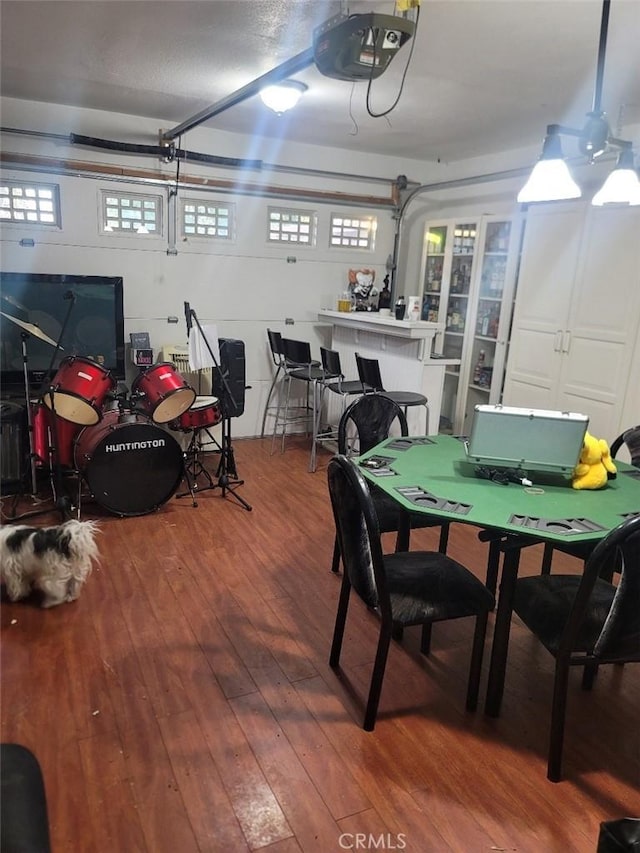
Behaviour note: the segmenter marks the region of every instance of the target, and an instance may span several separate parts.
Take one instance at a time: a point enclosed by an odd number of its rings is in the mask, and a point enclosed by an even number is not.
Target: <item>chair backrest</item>
[[[593,602],[594,588],[603,570],[614,565],[621,574],[612,603],[601,630],[592,650],[602,662],[628,661],[640,661],[640,559],[640,516],[632,516],[613,529],[596,547],[586,563],[574,604],[561,641],[560,649],[568,652],[581,646],[579,642],[585,614]]]
[[[610,448],[611,456],[614,458],[624,443],[627,448],[631,458],[631,464],[636,467],[640,468],[640,424],[626,430],[613,441]]]
[[[377,359],[363,357],[356,353],[355,356],[359,378],[365,391],[385,391],[383,384],[380,371],[379,363]]]
[[[267,333],[272,356],[275,365],[277,366],[283,364],[284,354],[282,344],[282,337],[280,333],[267,328]]]
[[[320,347],[321,359],[323,369],[328,375],[344,378],[341,368],[340,358],[338,352],[324,347]]]
[[[282,338],[282,345],[285,358],[287,362],[290,366],[309,366],[312,361],[310,344],[308,342],[292,339]]]
[[[392,425],[395,420],[399,421],[401,435],[408,436],[408,427],[406,417],[402,409],[394,401],[382,394],[370,393],[358,398],[344,411],[338,426],[338,449],[340,454],[347,454],[347,439],[351,424],[356,428],[357,434],[359,453],[366,452],[388,437]]]
[[[377,608],[385,615],[390,615],[391,609],[386,580],[378,520],[366,481],[354,462],[344,455],[337,455],[330,460],[328,468],[328,482],[337,535],[340,546],[344,569],[352,587],[369,608]]]

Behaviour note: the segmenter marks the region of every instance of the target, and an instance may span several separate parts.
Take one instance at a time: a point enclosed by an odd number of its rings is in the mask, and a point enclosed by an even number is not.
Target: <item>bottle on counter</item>
[[[402,295],[398,297],[395,306],[395,316],[396,320],[403,320],[405,316],[406,308],[405,297]]]
[[[389,311],[391,307],[391,293],[389,287],[389,276],[387,275],[383,280],[383,286],[379,294],[378,303],[378,307],[379,311]]]

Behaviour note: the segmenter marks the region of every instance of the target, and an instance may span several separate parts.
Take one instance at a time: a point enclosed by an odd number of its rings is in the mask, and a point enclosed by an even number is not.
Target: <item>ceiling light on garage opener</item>
[[[285,80],[278,83],[267,86],[260,90],[260,96],[264,104],[279,115],[293,108],[298,102],[301,96],[308,88],[304,83],[294,80]]]

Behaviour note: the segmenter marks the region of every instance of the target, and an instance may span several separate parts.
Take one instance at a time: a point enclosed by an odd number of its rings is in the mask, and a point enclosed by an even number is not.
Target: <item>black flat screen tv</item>
[[[4,393],[24,386],[23,343],[26,354],[30,389],[36,397],[43,382],[51,380],[63,359],[74,355],[92,359],[99,363],[117,379],[122,380],[125,375],[123,299],[123,278],[117,277],[0,272],[0,376]],[[59,341],[62,349],[56,353],[55,344]],[[40,333],[50,340],[44,340]]]

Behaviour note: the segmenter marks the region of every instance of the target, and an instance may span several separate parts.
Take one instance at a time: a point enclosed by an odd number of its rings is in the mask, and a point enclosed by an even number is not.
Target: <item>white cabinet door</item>
[[[590,417],[590,431],[609,440],[615,438],[624,407],[624,400],[640,316],[640,209],[618,208],[603,209],[590,207],[586,216],[567,326],[562,343],[562,364],[559,381],[558,408],[587,412]]]
[[[639,371],[636,343],[640,321],[640,208],[594,208],[582,203],[539,207],[528,214],[503,402],[509,405],[577,411],[588,414],[592,433],[612,441],[625,425],[624,419],[629,417],[624,398]]]
[[[521,259],[503,402],[508,405],[550,408],[550,399],[555,399],[559,385],[564,335],[566,331],[581,234],[582,208],[574,205],[546,206],[528,211]]]

